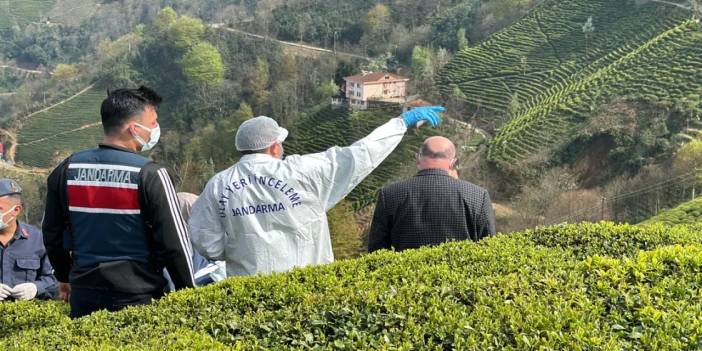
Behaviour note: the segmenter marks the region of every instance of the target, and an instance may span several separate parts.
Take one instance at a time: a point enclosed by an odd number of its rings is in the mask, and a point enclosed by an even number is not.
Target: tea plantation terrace
[[[400,253],[384,252],[367,255],[362,258],[266,276],[233,278],[212,286],[174,293],[150,306],[129,309],[114,313],[99,312],[73,322],[68,318],[66,305],[55,302],[0,304],[1,350],[53,349],[203,349],[214,350],[241,349],[436,349],[550,349],[567,350],[608,349],[690,350],[702,348],[702,244],[702,232],[699,227],[631,226],[603,222],[595,224],[563,225],[492,237],[477,243],[459,242]]]

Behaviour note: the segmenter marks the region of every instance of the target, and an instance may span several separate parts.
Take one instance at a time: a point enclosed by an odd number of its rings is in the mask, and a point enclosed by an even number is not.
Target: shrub
[[[48,349],[160,349],[168,348],[233,349],[482,349],[699,349],[702,345],[700,286],[702,282],[702,233],[685,227],[667,228],[660,225],[641,227],[600,223],[550,227],[489,238],[480,242],[458,242],[399,253],[381,252],[329,265],[298,269],[285,274],[230,279],[213,286],[171,294],[150,306],[131,308],[115,313],[99,312],[76,321],[69,321],[57,304],[24,304],[2,310],[3,326],[28,309],[35,315],[48,311],[36,325],[20,324],[2,333],[1,350]]]
[[[682,204],[672,209],[662,212],[655,216],[643,222],[642,224],[648,224],[659,223],[667,225],[690,225],[702,222],[702,197]]]

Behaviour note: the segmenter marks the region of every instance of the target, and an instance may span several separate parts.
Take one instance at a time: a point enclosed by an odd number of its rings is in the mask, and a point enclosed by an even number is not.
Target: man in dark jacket
[[[56,281],[43,244],[41,232],[35,227],[19,221],[18,219],[23,210],[21,188],[17,182],[11,179],[0,179],[0,301],[15,300],[50,299],[54,296],[56,288]]]
[[[170,176],[165,169],[136,152],[150,150],[157,144],[160,134],[156,109],[162,99],[151,89],[142,87],[138,89],[122,89],[111,92],[101,105],[101,115],[105,138],[98,148],[76,153],[64,160],[49,176],[46,209],[43,225],[44,242],[59,283],[59,298],[70,300],[72,317],[76,318],[100,309],[115,311],[130,305],[147,304],[162,295],[166,284],[162,269],[167,266],[176,289],[194,287],[192,268],[190,239],[178,206],[178,201]]]
[[[453,240],[478,240],[486,236],[495,234],[495,222],[490,197],[486,190],[468,182],[456,179],[450,176],[449,171],[456,168],[457,164],[455,148],[451,141],[443,137],[431,137],[424,142],[417,155],[417,164],[420,171],[413,178],[382,188],[379,193],[369,237],[369,252],[393,248],[398,251],[429,245],[434,245]]]

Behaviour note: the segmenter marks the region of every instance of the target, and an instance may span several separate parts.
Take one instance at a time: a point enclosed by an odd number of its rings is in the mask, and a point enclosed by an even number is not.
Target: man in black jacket
[[[122,89],[111,92],[101,105],[101,115],[105,138],[98,148],[75,153],[65,160],[49,175],[45,215],[42,228],[47,252],[59,283],[59,298],[70,301],[72,318],[77,318],[101,309],[115,311],[130,305],[148,304],[153,299],[162,296],[166,283],[162,270],[167,267],[176,289],[193,287],[191,248],[186,226],[179,211],[178,199],[170,177],[165,169],[136,152],[150,150],[158,141],[160,134],[156,110],[162,98],[150,89],[142,87],[138,89]]]
[[[424,142],[417,155],[417,164],[420,171],[413,178],[382,188],[379,193],[369,237],[369,252],[393,248],[398,251],[429,245],[434,245],[453,240],[478,240],[486,236],[495,235],[495,222],[490,197],[486,190],[468,182],[456,179],[450,176],[449,171],[455,169],[457,165],[455,148],[451,141],[443,137],[431,137]]]

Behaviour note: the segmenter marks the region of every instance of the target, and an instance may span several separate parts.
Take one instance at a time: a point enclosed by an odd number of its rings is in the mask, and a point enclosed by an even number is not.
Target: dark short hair
[[[102,103],[100,112],[103,128],[106,135],[116,134],[124,124],[135,115],[143,111],[146,106],[151,106],[156,107],[162,102],[162,97],[153,90],[144,86],[142,86],[137,89],[120,89],[112,91],[108,91],[108,96]]]
[[[425,143],[423,144],[422,144],[419,150],[419,155],[426,158],[435,159],[446,159],[450,158],[450,156],[447,150],[435,151],[430,149],[426,143]]]

